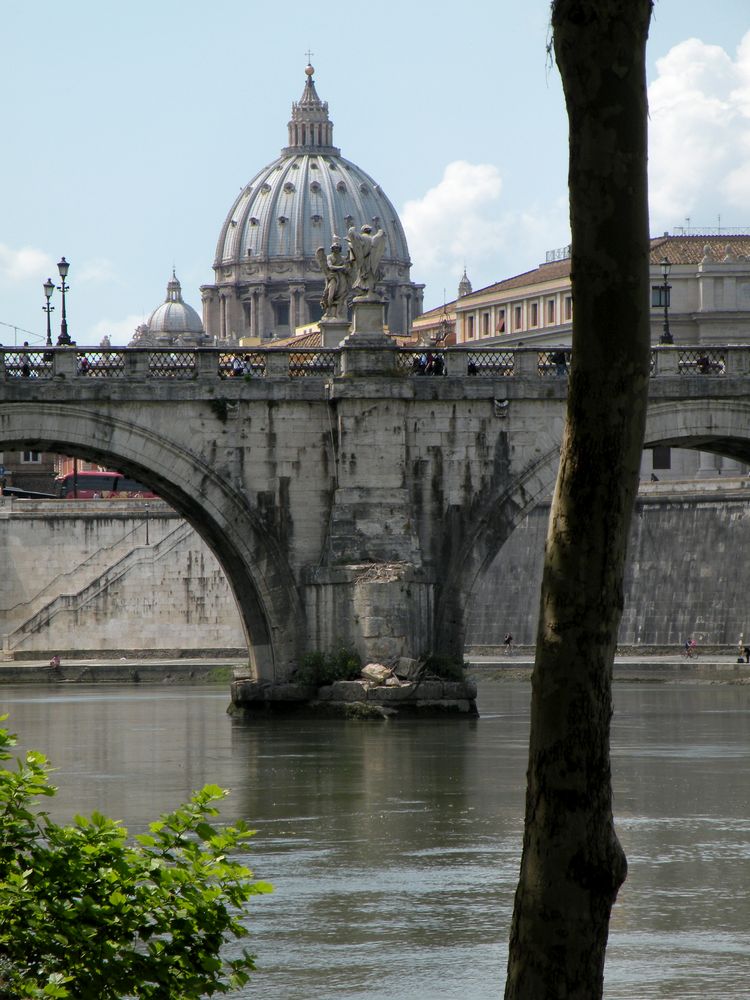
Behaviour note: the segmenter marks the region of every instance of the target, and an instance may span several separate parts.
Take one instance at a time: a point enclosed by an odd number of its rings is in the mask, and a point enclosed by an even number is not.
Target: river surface
[[[276,892],[252,901],[249,947],[257,956],[259,971],[240,997],[268,1000],[497,1000],[503,993],[510,916],[520,857],[530,693],[528,682],[479,680],[480,720],[378,723],[272,720],[241,722],[227,717],[227,687],[82,686],[0,688],[0,706],[22,746],[43,749],[57,768],[53,779],[60,791],[50,810],[58,821],[99,809],[122,820],[134,834],[209,781],[232,790],[221,811],[227,821],[243,816],[257,831],[248,860],[257,877],[273,882]],[[613,765],[617,829],[629,860],[629,873],[613,913],[606,969],[606,1000],[733,1000],[750,996],[750,686],[616,684]]]

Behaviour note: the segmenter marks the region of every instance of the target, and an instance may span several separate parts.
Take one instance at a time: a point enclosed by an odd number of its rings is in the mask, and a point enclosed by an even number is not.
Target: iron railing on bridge
[[[274,348],[240,349],[178,349],[126,348],[110,349],[73,347],[53,348],[0,348],[0,381],[51,379],[58,377],[81,379],[123,379],[186,380],[202,378],[253,380],[260,378],[332,378],[341,375],[341,350],[328,348],[295,350]],[[575,362],[570,347],[519,347],[505,349],[494,346],[486,348],[452,348],[433,350],[421,348],[393,348],[393,372],[407,378],[446,377],[489,378],[565,378]],[[676,345],[653,347],[651,355],[651,377],[724,377],[750,374],[750,346],[729,346]]]

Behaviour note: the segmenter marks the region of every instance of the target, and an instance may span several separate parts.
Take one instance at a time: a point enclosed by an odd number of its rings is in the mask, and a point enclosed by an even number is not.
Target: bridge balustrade
[[[53,376],[53,367],[52,352],[37,350],[30,350],[20,349],[2,351],[2,366],[6,378],[39,378],[48,379]]]
[[[505,377],[512,376],[516,373],[514,351],[483,350],[467,352],[466,368],[463,374],[470,375],[497,375]]]
[[[249,352],[244,350],[241,351],[223,352],[218,355],[218,376],[222,379],[233,377],[263,377],[266,373],[266,363],[265,354],[260,351]]]
[[[571,363],[572,351],[560,348],[556,348],[551,350],[540,351],[537,364],[537,370],[540,377],[563,377],[567,375]]]
[[[722,376],[726,374],[726,364],[723,352],[717,350],[697,348],[681,351],[679,355],[678,368],[680,375],[692,375],[697,374],[715,376]]]
[[[148,360],[148,375],[153,378],[194,378],[196,374],[196,352],[184,350],[182,351],[149,351]]]
[[[125,350],[102,350],[100,351],[77,351],[77,374],[89,378],[120,378],[126,376]]]
[[[399,372],[408,376],[441,376],[446,374],[446,354],[445,350],[409,349],[399,349],[396,354],[396,367]]]
[[[291,349],[268,348],[225,350],[207,348],[174,350],[146,348],[93,349],[70,347],[37,349],[0,347],[0,380],[70,378],[179,380],[283,377],[294,378],[339,376],[341,369],[341,351],[337,349]],[[394,352],[396,371],[408,377],[425,376],[528,378],[565,377],[573,360],[571,348],[499,348],[475,349],[453,348],[433,350],[400,348]],[[750,376],[750,347],[686,346],[659,346],[651,349],[650,377],[703,377]]]
[[[288,374],[293,377],[326,376],[333,376],[339,374],[339,354],[337,350],[324,349],[318,350],[312,349],[297,351],[289,351]]]

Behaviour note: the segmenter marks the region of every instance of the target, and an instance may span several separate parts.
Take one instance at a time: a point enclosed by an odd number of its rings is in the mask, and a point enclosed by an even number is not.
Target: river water
[[[227,687],[68,686],[0,688],[0,705],[22,746],[43,749],[58,769],[53,778],[60,791],[50,810],[59,821],[97,809],[123,820],[133,834],[209,781],[232,790],[222,810],[226,821],[242,816],[257,830],[248,860],[257,877],[274,882],[275,893],[252,901],[249,947],[257,955],[259,970],[242,996],[274,1000],[459,1000],[495,1000],[502,996],[510,916],[520,857],[530,694],[528,682],[479,680],[480,720],[379,723],[272,720],[241,722],[227,717]],[[613,768],[617,829],[629,860],[629,874],[613,913],[606,969],[606,1000],[733,1000],[750,996],[750,781],[750,686],[616,684],[613,730]]]

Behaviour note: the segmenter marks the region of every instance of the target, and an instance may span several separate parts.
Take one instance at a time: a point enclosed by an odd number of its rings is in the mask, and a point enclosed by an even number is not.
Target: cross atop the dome
[[[311,60],[314,53],[310,50],[308,49],[306,53],[307,60],[308,64],[311,64]]]

